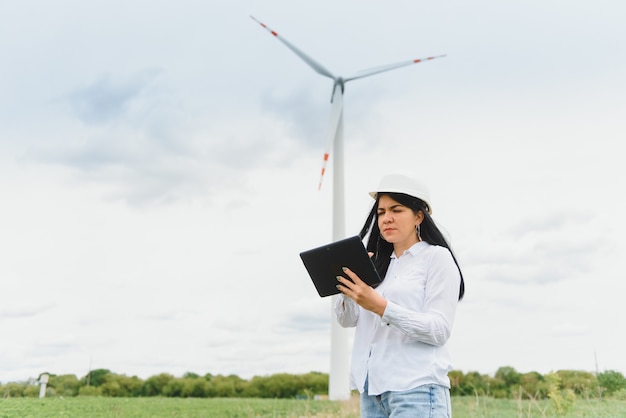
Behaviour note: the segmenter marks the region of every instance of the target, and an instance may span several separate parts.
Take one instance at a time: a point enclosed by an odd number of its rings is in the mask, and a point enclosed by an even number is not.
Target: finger
[[[357,275],[348,268],[346,267],[342,267],[342,271],[352,280],[354,284],[359,284],[359,285],[364,283]]]
[[[352,289],[352,286],[354,286],[354,283],[348,279],[342,276],[336,276],[336,278],[340,284],[337,285],[339,290],[343,290],[339,287],[341,287],[345,289]]]
[[[346,293],[347,288],[344,286],[340,284],[337,284],[336,287],[341,293],[345,295]]]
[[[352,290],[349,286],[350,285],[354,285],[349,280],[341,276],[336,276],[337,279],[339,283],[335,287],[344,295],[350,297],[349,293],[353,291]]]

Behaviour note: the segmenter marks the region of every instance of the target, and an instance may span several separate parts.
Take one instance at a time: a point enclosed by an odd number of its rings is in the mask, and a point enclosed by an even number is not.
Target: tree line
[[[57,375],[50,373],[45,373],[49,376],[45,396],[62,396],[66,397],[79,396],[140,397],[160,396],[167,397],[184,397],[207,398],[218,397],[287,398],[310,397],[328,392],[328,374],[313,372],[298,375],[283,373],[266,376],[256,376],[247,381],[235,375],[215,375],[210,374],[200,375],[190,372],[185,373],[182,377],[176,377],[168,373],[162,373],[143,380],[138,377],[114,373],[107,369],[95,369],[80,379],[72,374]],[[18,397],[39,396],[39,378],[23,382],[14,382],[0,385],[0,397]]]
[[[209,398],[217,397],[264,398],[310,398],[328,393],[328,374],[317,372],[302,374],[291,374],[283,373],[266,376],[256,376],[247,381],[235,375],[199,375],[190,371],[179,378],[165,372],[143,380],[138,377],[114,373],[107,369],[95,369],[80,379],[71,374],[59,375],[48,373],[49,378],[45,396],[61,396],[65,397],[80,396],[145,397],[151,396]],[[509,366],[499,368],[494,376],[472,372],[451,371],[449,375],[451,382],[451,395],[456,396],[489,396],[497,398],[530,399],[566,399],[577,396],[594,397],[616,396],[626,400],[626,379],[621,372],[611,370],[596,374],[584,371],[562,370],[543,375],[537,372],[521,373]],[[0,386],[0,397],[39,397],[39,379],[32,379],[26,382],[12,382]]]
[[[459,371],[449,371],[449,377],[451,381],[451,396],[490,396],[496,398],[529,399],[552,399],[561,397],[570,398],[577,396],[592,398],[598,398],[616,395],[626,400],[626,379],[621,372],[610,370],[595,374],[590,372],[573,370],[561,370],[543,375],[537,372],[520,373],[512,367],[507,366],[498,368],[494,376],[485,375],[477,372],[470,372],[465,374]]]

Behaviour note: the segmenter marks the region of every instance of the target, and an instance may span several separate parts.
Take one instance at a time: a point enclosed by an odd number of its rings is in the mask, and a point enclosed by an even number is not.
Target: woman
[[[338,322],[344,327],[356,327],[351,368],[351,388],[361,392],[361,417],[451,417],[450,394],[450,382],[447,374],[451,369],[451,360],[445,346],[450,335],[457,304],[464,294],[464,282],[460,268],[448,244],[431,217],[431,206],[427,190],[421,183],[407,176],[394,174],[383,177],[377,190],[369,194],[376,200],[360,234],[363,239],[369,234],[367,248],[383,281],[375,290],[366,284],[347,268],[343,268],[347,277],[338,277],[338,287],[342,294],[337,300],[335,310]]]

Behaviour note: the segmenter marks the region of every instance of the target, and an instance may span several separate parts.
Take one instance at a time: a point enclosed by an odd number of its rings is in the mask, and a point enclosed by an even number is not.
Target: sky
[[[332,240],[332,159],[321,190],[317,188],[330,112],[331,80],[320,76],[249,17],[255,16],[334,73],[346,76],[367,68],[444,53],[446,57],[347,83],[344,101],[346,235],[357,235],[373,202],[368,195],[385,173],[410,170],[430,186],[434,220],[446,231],[465,275],[466,295],[459,307],[449,345],[455,369],[493,375],[499,367],[510,366],[522,373],[562,370],[626,372],[624,318],[626,206],[623,149],[626,106],[626,4],[619,1],[393,1],[292,2],[284,0],[214,2],[27,0],[0,3],[0,382],[27,380],[45,372],[83,376],[97,367],[144,378],[161,373],[235,374],[243,378],[278,373],[330,372],[330,298],[319,298],[297,254]]]

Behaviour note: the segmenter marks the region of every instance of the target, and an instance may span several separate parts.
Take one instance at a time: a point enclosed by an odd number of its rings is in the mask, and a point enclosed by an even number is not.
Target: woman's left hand
[[[381,316],[382,316],[387,305],[387,301],[369,285],[364,282],[353,272],[344,266],[343,271],[352,281],[349,280],[342,276],[338,276],[337,279],[339,282],[338,289],[345,295],[349,297],[365,309],[369,310]]]

